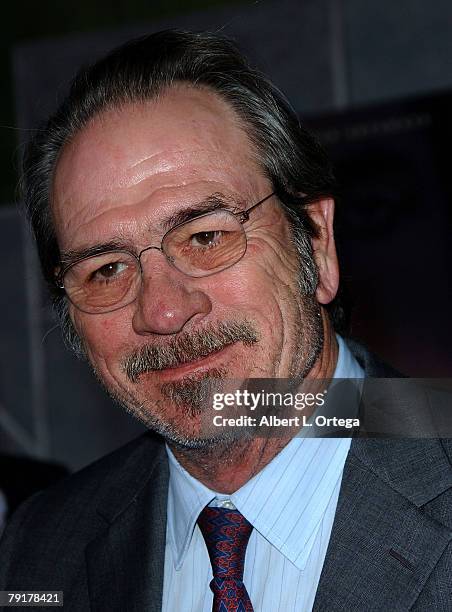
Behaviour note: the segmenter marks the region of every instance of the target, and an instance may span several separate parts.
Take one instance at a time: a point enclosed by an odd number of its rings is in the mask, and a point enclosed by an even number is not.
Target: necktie
[[[244,561],[247,544],[253,527],[238,511],[219,507],[205,507],[198,519],[198,524],[205,540],[211,562],[213,574],[213,579],[210,584],[214,597],[212,612],[253,612],[253,607],[243,582]]]

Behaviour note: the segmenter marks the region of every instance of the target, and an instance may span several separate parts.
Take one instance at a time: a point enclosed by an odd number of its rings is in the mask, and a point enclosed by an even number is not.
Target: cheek
[[[218,278],[216,286],[212,286],[210,294],[214,308],[215,315],[217,319],[221,318],[224,312],[226,316],[239,317],[245,317],[256,324],[263,337],[273,338],[281,335],[281,330],[284,324],[291,321],[297,311],[296,302],[296,294],[293,287],[283,281],[272,266],[258,265],[251,266],[240,263],[231,270],[225,272],[224,278]]]
[[[89,358],[98,371],[104,371],[105,365],[110,368],[127,344],[127,329],[131,327],[127,322],[124,311],[102,315],[92,315],[81,313],[74,316],[74,323],[76,328],[83,339]]]
[[[289,298],[297,302],[299,298],[298,286],[299,266],[297,254],[284,248],[279,241],[259,240],[253,241],[249,240],[246,256],[233,269],[235,274],[229,281],[229,285],[241,288],[244,295],[249,297],[256,307],[264,306],[266,301],[281,302],[281,306],[286,303]]]
[[[254,323],[261,336],[261,341],[257,346],[252,360],[254,376],[268,377],[269,376],[286,377],[303,368],[303,357],[300,351],[306,340],[305,330],[309,328],[312,304],[307,302],[301,293],[298,280],[300,271],[297,255],[282,248],[278,252],[276,244],[262,243],[250,246],[248,260],[242,260],[234,269],[235,277],[230,280],[226,299],[228,299],[232,310],[234,302]],[[269,248],[258,248],[263,244]]]

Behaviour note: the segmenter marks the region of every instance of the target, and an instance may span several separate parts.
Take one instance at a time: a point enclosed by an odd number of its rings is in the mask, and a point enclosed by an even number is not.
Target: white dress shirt
[[[219,494],[209,489],[190,475],[177,461],[171,451],[167,448],[170,471],[162,612],[211,612],[213,599],[209,584],[212,578],[212,571],[204,539],[196,523],[199,514],[206,505],[224,505],[237,508],[254,527],[248,544],[245,561],[244,582],[256,612],[309,612],[312,608],[329,541],[338,499],[344,464],[351,444],[351,438],[296,438],[292,440],[266,467],[232,495]],[[364,378],[364,372],[352,355],[342,339],[338,336],[339,352],[334,378]]]

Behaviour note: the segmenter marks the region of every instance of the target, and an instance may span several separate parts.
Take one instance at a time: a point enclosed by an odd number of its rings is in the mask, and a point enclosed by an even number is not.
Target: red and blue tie
[[[243,516],[239,511],[221,507],[205,507],[198,519],[198,524],[205,540],[212,566],[213,576],[210,586],[214,596],[212,612],[253,612],[253,607],[246,589],[243,583],[243,576],[246,547],[253,527]]]

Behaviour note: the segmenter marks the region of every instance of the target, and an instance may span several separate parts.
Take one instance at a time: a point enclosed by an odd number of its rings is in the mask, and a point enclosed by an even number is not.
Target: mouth
[[[164,382],[177,379],[182,378],[188,374],[205,372],[218,364],[216,363],[221,360],[233,345],[230,344],[216,351],[212,352],[205,356],[189,361],[183,363],[179,365],[166,368],[159,370],[155,370],[149,373],[154,377],[157,377],[160,381]]]

